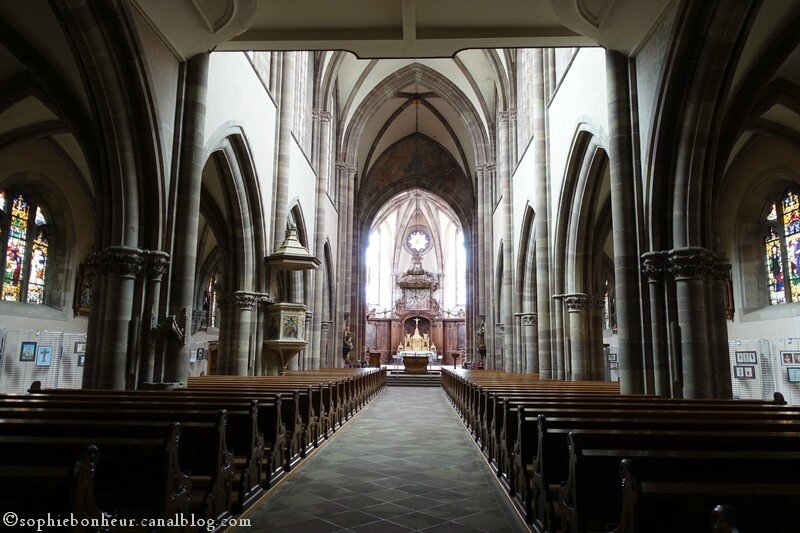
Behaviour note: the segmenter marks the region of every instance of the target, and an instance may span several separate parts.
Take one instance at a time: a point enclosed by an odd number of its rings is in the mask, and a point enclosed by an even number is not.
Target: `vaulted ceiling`
[[[362,58],[401,58],[451,57],[460,50],[478,48],[547,47],[601,45],[628,52],[635,51],[675,0],[572,0],[444,0],[428,1],[406,0],[351,0],[343,1],[295,0],[133,0],[179,53],[187,57],[206,50],[347,50]]]

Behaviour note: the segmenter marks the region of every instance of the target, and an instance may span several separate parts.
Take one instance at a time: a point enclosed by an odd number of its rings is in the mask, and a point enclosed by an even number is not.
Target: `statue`
[[[343,341],[342,351],[344,360],[348,362],[348,353],[352,350],[354,346],[352,336],[349,330],[349,326],[345,326]]]
[[[485,359],[487,350],[485,340],[485,323],[482,321],[477,331],[477,340],[478,352],[480,356],[482,361]]]

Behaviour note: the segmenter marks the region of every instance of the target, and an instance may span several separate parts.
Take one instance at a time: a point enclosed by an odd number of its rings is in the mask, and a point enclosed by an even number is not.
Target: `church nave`
[[[465,532],[474,531],[497,532],[527,531],[447,399],[442,389],[425,387],[388,387],[314,455],[251,511],[252,526],[258,530],[302,532],[350,531],[391,533],[396,531]]]

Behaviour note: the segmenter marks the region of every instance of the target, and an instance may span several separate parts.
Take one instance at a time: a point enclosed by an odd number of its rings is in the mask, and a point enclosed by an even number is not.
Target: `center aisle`
[[[256,530],[303,532],[351,531],[390,533],[396,531],[459,532],[463,531],[502,532],[528,531],[499,486],[464,426],[448,402],[443,389],[420,387],[389,387],[382,392],[350,422],[249,514]]]

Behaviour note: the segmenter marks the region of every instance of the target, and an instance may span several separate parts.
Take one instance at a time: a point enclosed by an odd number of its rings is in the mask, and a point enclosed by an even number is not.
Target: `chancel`
[[[537,0],[519,1],[307,0],[3,0],[0,7],[0,513],[11,527],[39,518],[89,519],[87,530],[106,530],[103,519],[161,520],[166,531],[205,519],[215,531],[255,527],[257,531],[795,532],[800,519],[797,446],[800,392],[800,0]]]

